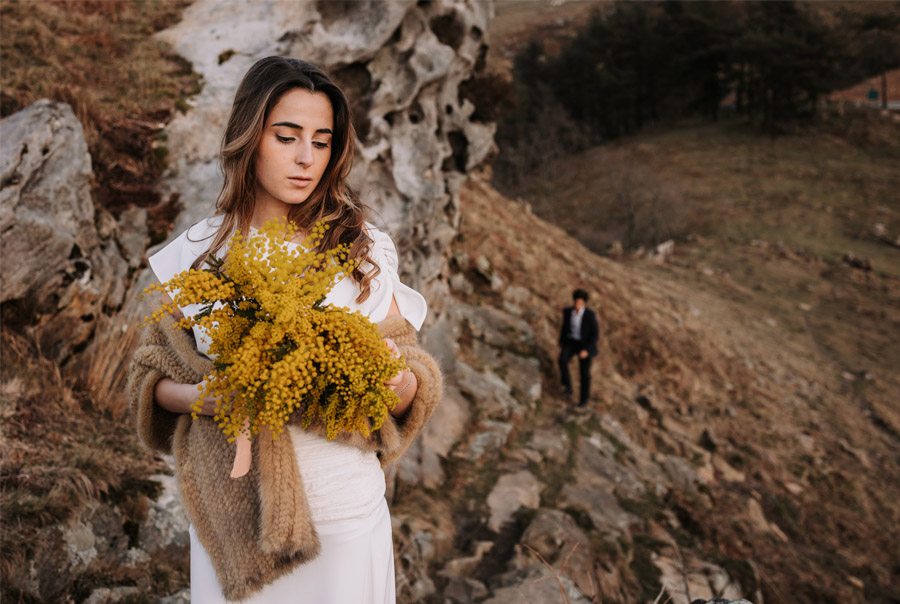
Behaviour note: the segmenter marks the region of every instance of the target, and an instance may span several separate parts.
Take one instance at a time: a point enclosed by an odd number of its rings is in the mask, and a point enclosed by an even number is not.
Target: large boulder
[[[3,259],[3,268],[0,272],[0,300],[5,306],[5,319],[33,329],[44,355],[62,364],[91,337],[99,315],[121,307],[125,294],[128,265],[119,249],[116,221],[108,212],[95,210],[91,195],[92,167],[82,127],[69,105],[42,99],[0,121],[0,225],[0,255]]]

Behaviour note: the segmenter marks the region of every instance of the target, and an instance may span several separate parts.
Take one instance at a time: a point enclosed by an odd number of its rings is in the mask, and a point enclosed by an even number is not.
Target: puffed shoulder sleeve
[[[377,228],[370,227],[369,234],[374,240],[371,254],[378,264],[382,272],[373,280],[378,282],[377,290],[374,286],[371,295],[375,296],[374,308],[370,315],[373,321],[377,323],[385,319],[390,309],[391,300],[392,296],[396,298],[400,314],[412,324],[417,331],[421,329],[427,314],[427,302],[422,294],[402,282],[399,277],[399,262],[396,247],[391,237],[385,232]]]
[[[152,271],[161,284],[174,277],[179,272],[185,269],[182,268],[186,260],[185,255],[186,246],[188,239],[188,232],[186,229],[177,237],[171,241],[158,251],[148,257],[148,262]]]

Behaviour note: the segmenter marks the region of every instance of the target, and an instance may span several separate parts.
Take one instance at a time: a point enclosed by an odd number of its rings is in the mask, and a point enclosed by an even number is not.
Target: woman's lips
[[[292,177],[288,177],[288,180],[297,185],[303,187],[310,183],[312,179],[306,178]]]

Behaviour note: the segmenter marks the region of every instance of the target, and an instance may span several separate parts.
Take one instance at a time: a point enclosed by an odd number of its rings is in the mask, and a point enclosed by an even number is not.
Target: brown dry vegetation
[[[577,28],[587,20],[592,12],[608,10],[615,4],[610,0],[564,0],[552,3],[548,1],[541,2],[530,0],[504,0],[494,4],[495,15],[490,24],[490,47],[487,59],[487,70],[506,79],[511,78],[512,58],[533,39],[539,39],[552,55],[568,39],[572,38],[577,32]]]
[[[842,114],[829,114],[816,129],[770,140],[732,122],[660,128],[563,158],[549,158],[540,172],[523,183],[520,193],[540,216],[563,227],[596,252],[603,253],[615,239],[627,244],[654,244],[673,236],[683,239],[690,233],[720,237],[722,244],[746,244],[755,239],[778,240],[831,260],[849,251],[870,258],[876,269],[898,275],[897,248],[881,241],[872,230],[880,222],[889,234],[900,230],[900,214],[895,195],[900,179],[895,166],[900,154],[900,121],[845,107]],[[638,236],[630,235],[628,216],[636,212]],[[644,200],[650,193],[655,202]]]
[[[548,173],[559,176],[551,180],[533,179],[524,193],[537,214],[567,230],[595,252],[604,252],[611,240],[628,238],[620,215],[629,208],[623,201],[622,175],[636,174],[630,196],[639,200],[650,191],[660,191],[662,212],[637,217],[638,243],[657,243],[667,236],[678,238],[676,258],[659,270],[753,309],[754,321],[773,321],[793,332],[807,334],[842,372],[870,371],[900,389],[900,350],[896,344],[899,317],[894,312],[900,275],[900,250],[894,241],[900,234],[900,173],[896,168],[900,124],[875,113],[867,118],[854,114],[848,120],[869,122],[867,129],[855,124],[852,134],[839,131],[832,116],[819,130],[776,139],[762,138],[730,124],[691,126],[644,134],[548,164]],[[872,270],[853,269],[844,259],[849,254],[867,261]],[[653,230],[661,214],[669,219],[660,223],[673,232]],[[874,130],[881,139],[873,143],[867,131]],[[876,234],[877,224],[883,225],[885,236]]]
[[[898,233],[896,147],[884,147],[894,136],[893,125],[854,114],[815,133],[774,140],[760,139],[724,124],[646,133],[549,167],[554,180],[534,182],[528,196],[541,220],[476,177],[464,190],[460,250],[486,255],[506,282],[529,287],[536,302],[526,311],[545,352],[545,391],[553,392],[558,310],[577,284],[589,289],[604,331],[601,354],[594,366],[595,398],[627,427],[633,439],[652,451],[678,451],[712,433],[717,453],[748,476],[744,483],[716,482],[707,493],[714,505],[685,500],[631,502],[649,520],[673,513],[682,523],[681,542],[739,575],[749,558],[757,563],[767,601],[887,601],[898,596],[895,545],[900,535],[897,394],[900,390],[898,338],[900,289],[897,250],[871,235],[875,221]],[[2,567],[4,600],[15,601],[27,581],[27,559],[35,560],[52,593],[84,596],[100,584],[136,584],[167,594],[186,584],[187,557],[130,569],[94,567],[74,583],[57,573],[59,525],[95,501],[116,504],[129,524],[139,521],[155,488],[146,478],[162,467],[136,446],[132,428],[62,382],[57,367],[39,358],[26,338],[4,331],[2,338],[0,508],[3,515]],[[0,111],[4,116],[43,96],[70,102],[84,125],[97,175],[96,200],[116,213],[130,203],[160,208],[152,190],[165,158],[164,143],[153,136],[197,83],[188,66],[149,38],[149,33],[175,21],[187,2],[12,2],[1,4],[3,66]],[[634,186],[612,180],[630,172],[660,191],[658,208],[671,213],[665,225],[703,235],[678,243],[672,262],[658,266],[639,260],[616,262],[593,254],[620,233],[607,232],[605,212],[617,209],[608,193]],[[751,530],[746,521],[746,498],[758,493],[766,514],[789,538],[788,544]],[[634,392],[646,392],[662,425],[644,419]],[[873,271],[854,269],[841,260],[848,249],[871,260]],[[547,421],[564,403],[548,394],[536,422]],[[157,236],[165,235],[174,207],[156,213]],[[483,287],[470,302],[491,303],[496,293]],[[633,551],[637,579],[646,550]],[[577,15],[589,3],[566,3]]]
[[[84,598],[97,586],[131,584],[145,587],[145,591],[175,591],[187,582],[187,553],[127,568],[103,558],[105,544],[99,544],[99,559],[80,574],[69,573],[61,531],[69,519],[91,516],[97,522],[111,522],[108,511],[92,516],[91,510],[115,510],[115,524],[107,533],[135,539],[137,524],[147,512],[147,497],[155,495],[159,485],[147,477],[165,470],[163,464],[138,447],[128,418],[103,411],[104,405],[61,377],[58,367],[41,356],[27,335],[15,333],[5,323],[2,330],[0,408],[3,426],[0,465],[0,510],[3,530],[0,551],[3,601],[33,601],[23,594],[34,592],[29,570],[33,564],[44,601],[61,601],[69,597]],[[96,204],[117,214],[132,204],[149,208],[154,240],[166,237],[178,208],[174,200],[160,201],[154,187],[166,162],[165,141],[156,136],[179,108],[186,108],[185,97],[198,91],[198,78],[189,65],[150,37],[152,33],[177,21],[188,0],[141,2],[4,0],[0,5],[2,63],[0,113],[4,117],[43,97],[69,103],[83,126],[96,178],[92,192]]]
[[[0,77],[0,116],[6,116],[43,97],[70,104],[83,126],[97,183],[94,192],[96,202],[118,216],[121,211],[133,205],[151,208],[150,223],[154,241],[164,239],[179,208],[173,203],[161,203],[155,185],[166,163],[167,148],[159,133],[177,109],[187,109],[185,98],[199,91],[199,79],[188,63],[150,35],[176,22],[190,0],[157,0],[150,2],[136,2],[93,0],[51,0],[41,1],[5,0],[0,6],[3,34],[0,38],[3,68]]]
[[[701,243],[680,255],[676,264],[659,267],[644,260],[617,262],[593,254],[565,232],[529,213],[527,204],[509,201],[477,177],[465,190],[459,248],[475,256],[484,254],[505,282],[527,287],[536,300],[523,317],[534,327],[545,351],[545,400],[535,424],[556,425],[553,417],[567,403],[553,399],[556,383],[554,362],[559,312],[574,287],[588,288],[604,334],[592,381],[600,409],[614,415],[627,429],[631,438],[652,452],[676,453],[691,461],[698,446],[712,452],[746,475],[744,481],[715,480],[698,500],[671,493],[665,501],[621,502],[644,518],[644,529],[637,530],[631,569],[638,580],[653,581],[654,574],[639,565],[649,555],[638,546],[651,539],[652,522],[676,521],[679,544],[723,565],[742,581],[747,594],[760,587],[767,602],[886,602],[897,597],[894,549],[900,527],[898,445],[900,422],[895,401],[898,390],[896,337],[899,323],[900,280],[889,272],[869,273],[781,246],[729,245],[727,250],[708,245],[735,265],[743,263],[766,273],[759,283],[788,290],[796,280],[804,296],[810,295],[802,280],[820,285],[812,312],[798,310],[787,293],[760,291],[717,268],[707,275],[688,259],[705,251]],[[766,517],[785,533],[787,542],[754,529],[747,514],[749,497],[759,497]],[[501,305],[498,294],[485,287],[471,303]],[[636,399],[640,393],[653,405],[649,416]],[[752,585],[751,560],[758,570],[760,585]],[[599,564],[616,555],[597,550]]]
[[[159,589],[168,594],[187,582],[187,557],[174,557],[128,568],[123,565],[104,566],[103,550],[113,544],[98,544],[99,560],[80,574],[69,573],[62,533],[68,521],[87,515],[99,503],[117,510],[113,520],[121,526],[102,535],[122,534],[130,540],[137,539],[136,527],[146,517],[148,498],[158,495],[159,483],[148,478],[165,470],[165,465],[142,450],[134,437],[129,417],[116,418],[96,410],[94,402],[67,387],[56,364],[42,358],[27,339],[4,329],[2,336],[2,368],[0,372],[0,416],[3,422],[2,453],[0,460],[0,505],[3,533],[0,543],[0,574],[3,578],[3,601],[34,601],[24,594],[33,593],[29,564],[33,562],[44,601],[65,601],[67,597],[86,598],[95,587],[129,584],[141,586],[149,593]]]

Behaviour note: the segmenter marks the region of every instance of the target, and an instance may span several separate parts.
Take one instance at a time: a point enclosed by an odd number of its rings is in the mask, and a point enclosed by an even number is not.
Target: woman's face
[[[330,160],[333,128],[333,114],[331,104],[326,94],[319,92],[314,93],[302,88],[294,88],[283,94],[270,112],[257,152],[255,164],[256,176],[256,209],[262,210],[263,220],[276,215],[285,215],[292,205],[303,203],[317,187]]]

